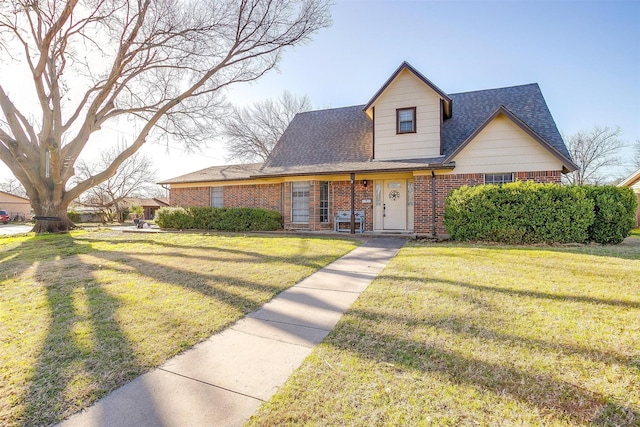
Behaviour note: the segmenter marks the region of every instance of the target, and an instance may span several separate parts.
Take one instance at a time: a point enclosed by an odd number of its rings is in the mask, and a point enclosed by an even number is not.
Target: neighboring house
[[[461,186],[522,180],[559,183],[561,174],[576,170],[537,84],[453,94],[447,94],[404,61],[366,105],[297,113],[265,163],[213,167],[160,182],[170,185],[170,205],[175,206],[248,206],[277,210],[282,214],[285,229],[332,230],[337,212],[349,210],[364,211],[366,231],[410,232],[428,235],[445,234],[443,219],[445,199],[450,191]]]
[[[17,216],[20,217],[24,217],[25,220],[31,220],[31,209],[30,200],[7,192],[0,191],[0,210],[6,210],[12,220]]]
[[[143,220],[149,220],[154,219],[156,211],[161,208],[169,206],[169,201],[163,198],[126,198],[125,202],[129,207],[136,206],[141,206],[143,209]]]
[[[105,213],[103,209],[99,207],[80,205],[82,204],[77,204],[72,207],[70,207],[69,211],[75,213],[75,215],[71,217],[74,222],[83,223],[102,223],[106,222]]]
[[[636,195],[638,199],[638,208],[636,214],[636,227],[640,227],[640,169],[639,169],[617,185],[623,187],[631,187]]]

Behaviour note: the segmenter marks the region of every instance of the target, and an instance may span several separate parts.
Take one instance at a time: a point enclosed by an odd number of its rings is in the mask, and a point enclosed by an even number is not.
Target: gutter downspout
[[[437,204],[436,203],[436,179],[434,171],[432,169],[431,174],[431,185],[432,195],[431,193],[432,201],[432,235],[435,239],[436,235],[436,219],[437,221],[436,208]]]

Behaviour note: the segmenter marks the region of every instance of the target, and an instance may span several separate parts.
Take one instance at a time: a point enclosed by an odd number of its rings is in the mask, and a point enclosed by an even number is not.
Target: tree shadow
[[[327,345],[391,366],[397,366],[426,373],[437,373],[440,378],[445,378],[452,383],[473,387],[483,393],[490,393],[497,396],[508,396],[513,399],[538,408],[541,414],[561,422],[569,420],[573,423],[580,424],[588,423],[595,426],[634,425],[640,421],[640,413],[637,408],[622,404],[606,396],[547,374],[519,368],[506,361],[502,363],[487,361],[472,357],[439,344],[411,339],[385,332],[392,329],[381,325],[385,322],[395,323],[398,330],[406,331],[411,329],[406,317],[397,317],[361,309],[349,311],[347,319],[343,320],[325,340]],[[523,347],[538,343],[512,336],[490,333],[491,339],[507,346],[514,343]],[[486,340],[486,330],[480,328],[468,331],[470,337]],[[460,333],[439,323],[432,323],[433,328],[444,328],[450,332]],[[555,344],[542,342],[543,346],[556,347]],[[625,359],[616,355],[595,355],[617,358]],[[591,349],[576,349],[589,354]],[[351,316],[357,317],[358,321],[348,321]],[[572,351],[572,347],[568,346],[563,350]]]
[[[52,269],[56,267],[42,261],[37,263],[35,277],[46,276],[54,280],[42,284],[46,290],[47,307],[50,313],[48,325],[41,325],[48,330],[24,398],[24,407],[18,419],[22,425],[48,425],[70,415],[83,407],[87,401],[92,402],[117,387],[134,378],[145,368],[138,363],[131,343],[117,322],[116,313],[122,304],[91,279],[66,281],[64,269],[52,278]],[[60,236],[56,247],[73,245],[73,239],[69,236]],[[82,247],[75,253],[86,253]]]
[[[212,333],[223,329],[243,315],[253,311],[288,286],[280,283],[272,285],[240,277],[216,273],[214,269],[208,268],[201,271],[186,271],[179,266],[179,260],[173,267],[156,262],[144,254],[121,250],[116,246],[113,251],[96,249],[94,243],[107,242],[115,245],[128,244],[127,240],[111,239],[83,235],[79,238],[67,235],[37,236],[24,241],[7,251],[3,265],[15,278],[27,274],[33,277],[35,287],[42,289],[48,315],[47,324],[38,325],[45,331],[43,342],[25,388],[15,400],[21,413],[14,412],[14,419],[22,425],[43,425],[59,421],[91,403],[153,367],[142,361],[135,351],[136,343],[131,341],[118,318],[118,312],[124,308],[124,302],[99,282],[95,273],[108,267],[117,273],[134,273],[144,278],[177,286],[213,299],[237,311],[237,317],[219,326]],[[280,263],[316,269],[326,263],[327,255],[315,255],[303,246],[291,257],[262,254],[258,251],[211,247],[211,251],[230,254],[230,259],[220,256],[200,256],[196,258],[209,266],[236,258],[243,259],[239,263],[257,264]],[[146,239],[132,241],[136,244],[161,245],[171,250],[168,255],[182,259],[192,256],[184,253],[194,247]],[[187,347],[183,346],[176,351],[182,351],[196,343],[191,341]]]
[[[378,277],[392,280],[421,282],[425,283],[432,280],[449,285],[478,291],[520,296],[525,297],[549,300],[555,301],[585,303],[599,305],[605,305],[635,309],[640,309],[640,302],[619,299],[601,298],[559,293],[553,293],[529,290],[522,290],[510,288],[503,288],[495,286],[482,285],[459,281],[443,279],[442,278],[432,279],[419,276],[403,276],[387,275],[385,274]]]
[[[640,375],[640,353],[637,358],[612,351],[603,350],[587,346],[534,338],[498,332],[492,329],[471,323],[468,317],[463,317],[452,315],[448,315],[446,320],[430,318],[411,318],[359,309],[350,309],[349,314],[377,323],[388,322],[405,325],[410,328],[421,327],[431,327],[451,333],[466,338],[473,339],[478,338],[488,342],[492,342],[512,348],[531,348],[541,351],[549,351],[562,354],[580,355],[582,358],[601,363],[626,365],[637,370]]]
[[[98,243],[109,243],[115,245],[125,245],[131,243],[162,247],[177,250],[170,253],[172,256],[186,258],[194,258],[201,259],[208,262],[214,262],[219,261],[241,263],[251,262],[270,263],[281,263],[301,265],[308,267],[316,268],[324,266],[328,257],[325,255],[306,255],[302,258],[296,259],[290,255],[284,256],[280,256],[273,254],[265,254],[261,252],[243,249],[238,249],[223,247],[219,245],[207,247],[213,251],[242,257],[238,259],[216,256],[194,256],[190,254],[181,253],[177,251],[187,251],[195,249],[193,245],[186,245],[151,239],[135,237],[129,241],[125,240],[104,238],[100,238],[93,236],[83,236],[77,240],[85,242]],[[287,240],[293,240],[300,241],[300,237],[290,236],[251,236],[252,239],[263,239],[271,242],[275,239],[282,240],[282,246],[288,246]],[[305,253],[308,246],[306,242],[307,237],[302,241],[303,245],[299,249],[298,253],[301,254]],[[132,255],[139,254],[135,252],[120,251],[120,253]],[[224,236],[240,238],[244,237],[244,234]],[[353,240],[343,238],[338,240],[353,242]],[[203,237],[216,237],[204,234]],[[309,237],[309,239],[320,239],[313,237]]]
[[[623,242],[617,245],[608,245],[568,244],[532,245],[528,246],[518,245],[510,245],[486,242],[477,242],[473,243],[459,242],[429,243],[420,243],[421,246],[442,247],[452,247],[488,249],[494,250],[538,252],[557,252],[578,255],[582,255],[602,257],[617,258],[627,260],[640,260],[640,236],[631,236],[626,238]]]

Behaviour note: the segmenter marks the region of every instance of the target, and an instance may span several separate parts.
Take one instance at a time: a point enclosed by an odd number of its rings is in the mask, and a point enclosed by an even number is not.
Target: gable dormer
[[[451,116],[452,101],[446,94],[405,61],[400,66],[366,105],[363,110],[373,122],[373,159],[378,160],[388,160],[432,158],[442,155],[442,143],[441,134],[443,121]]]

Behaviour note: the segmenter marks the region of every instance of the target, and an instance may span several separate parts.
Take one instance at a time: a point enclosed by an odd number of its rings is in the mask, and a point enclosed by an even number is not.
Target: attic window
[[[408,133],[416,133],[416,106],[411,108],[396,109],[397,134]]]

